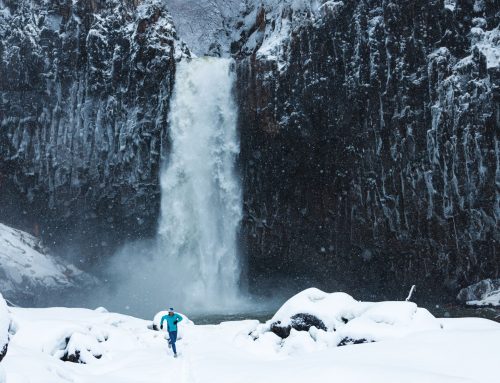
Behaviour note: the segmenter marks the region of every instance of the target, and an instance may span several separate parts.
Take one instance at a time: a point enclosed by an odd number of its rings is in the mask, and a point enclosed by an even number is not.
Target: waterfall
[[[201,308],[231,306],[237,296],[240,265],[238,257],[237,236],[242,213],[242,204],[240,183],[235,170],[235,163],[239,150],[238,134],[236,130],[237,110],[233,94],[234,76],[231,59],[209,58],[200,58],[178,64],[174,93],[171,103],[169,122],[169,132],[171,143],[169,158],[161,173],[161,188],[162,196],[158,251],[167,276],[170,280],[168,284],[175,287],[172,300],[181,300],[183,306]],[[168,288],[165,293],[168,297]]]

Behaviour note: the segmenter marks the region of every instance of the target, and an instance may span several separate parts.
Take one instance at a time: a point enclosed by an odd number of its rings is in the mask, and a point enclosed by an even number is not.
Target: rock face
[[[2,188],[0,215],[4,222],[19,221],[19,206],[24,208],[26,227],[42,233],[55,247],[62,238],[68,245],[73,240],[90,255],[105,252],[106,246],[125,238],[139,237],[154,231],[159,210],[158,173],[162,151],[167,147],[166,128],[169,100],[173,85],[176,59],[189,51],[177,41],[176,33],[164,3],[158,0],[108,0],[12,1],[0,2],[0,184]]]
[[[317,2],[275,2],[269,0],[261,6],[250,6],[241,27],[241,39],[233,44],[233,52],[239,58],[237,87],[240,106],[241,158],[246,216],[242,234],[249,263],[249,274],[255,282],[281,275],[296,279],[312,279],[337,287],[351,288],[360,284],[390,291],[416,283],[424,294],[452,290],[482,278],[499,276],[500,254],[498,223],[500,218],[498,182],[500,174],[500,150],[498,138],[500,93],[499,46],[500,7],[498,2],[418,0],[325,1],[318,9]]]
[[[499,219],[500,215],[500,141],[499,1],[476,0],[362,0],[342,1],[282,0],[245,1],[247,9],[231,31],[229,25],[238,1],[204,1],[197,5],[214,5],[203,21],[217,20],[207,40],[220,39],[204,51],[224,55],[229,41],[237,63],[241,142],[240,168],[243,181],[245,217],[240,235],[252,286],[284,277],[303,285],[312,280],[325,287],[350,289],[359,285],[393,294],[416,283],[421,293],[453,291],[482,279],[500,277]],[[51,247],[76,245],[80,253],[92,259],[111,253],[114,244],[155,233],[159,207],[159,169],[162,153],[168,151],[166,123],[177,58],[191,54],[178,38],[163,0],[56,0],[52,1],[4,0],[0,2],[0,219],[41,234]],[[187,9],[202,9],[190,1]],[[168,0],[182,8],[182,1]],[[221,12],[223,2],[232,6]]]

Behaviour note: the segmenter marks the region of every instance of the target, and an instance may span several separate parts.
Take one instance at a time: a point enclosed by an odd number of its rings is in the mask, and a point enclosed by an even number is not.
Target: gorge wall
[[[314,282],[325,288],[352,290],[359,285],[397,299],[415,282],[424,295],[454,292],[460,287],[486,277],[500,277],[500,144],[498,140],[500,121],[500,3],[495,0],[356,0],[342,1],[290,0],[247,1],[242,14],[225,16],[219,33],[222,40],[205,51],[224,54],[229,43],[236,62],[241,148],[239,164],[244,196],[241,248],[246,258],[251,287],[284,278],[302,286]],[[125,241],[155,235],[160,207],[159,169],[163,155],[168,153],[167,117],[177,61],[191,53],[179,39],[163,0],[0,0],[0,221],[41,235],[52,249],[74,244],[86,258],[97,259]],[[225,0],[213,0],[222,7]]]
[[[179,41],[164,2],[155,0],[104,0],[12,1],[2,0],[0,4],[0,148],[0,216],[2,221],[16,225],[43,237],[50,247],[77,247],[79,253],[91,258],[111,252],[113,246],[125,240],[150,235],[155,232],[160,202],[158,179],[162,152],[167,148],[166,125],[170,97],[173,87],[176,59],[189,54],[188,49]]]
[[[276,4],[271,1],[248,9],[245,23],[240,23],[241,39],[233,44],[233,51],[240,59],[238,93],[240,104],[241,158],[246,216],[242,232],[254,282],[282,275],[306,285],[309,280],[319,280],[329,287],[353,288],[363,286],[395,298],[416,282],[424,294],[441,294],[481,278],[500,275],[499,223],[500,215],[500,145],[498,141],[500,122],[499,22],[500,7],[497,1],[360,0],[356,1],[328,1],[321,5]]]

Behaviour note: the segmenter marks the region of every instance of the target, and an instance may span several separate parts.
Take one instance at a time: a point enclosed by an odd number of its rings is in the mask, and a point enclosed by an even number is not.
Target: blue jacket
[[[169,332],[173,332],[177,331],[177,324],[174,322],[179,322],[183,320],[182,316],[176,313],[173,314],[175,315],[169,316],[168,314],[163,316],[160,323],[160,328],[165,320],[167,323],[167,329]]]

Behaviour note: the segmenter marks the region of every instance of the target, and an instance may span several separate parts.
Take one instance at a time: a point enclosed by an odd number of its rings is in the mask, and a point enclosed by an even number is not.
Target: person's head
[[[174,310],[171,306],[171,308],[169,308],[168,313],[169,316],[173,316],[174,314]]]

